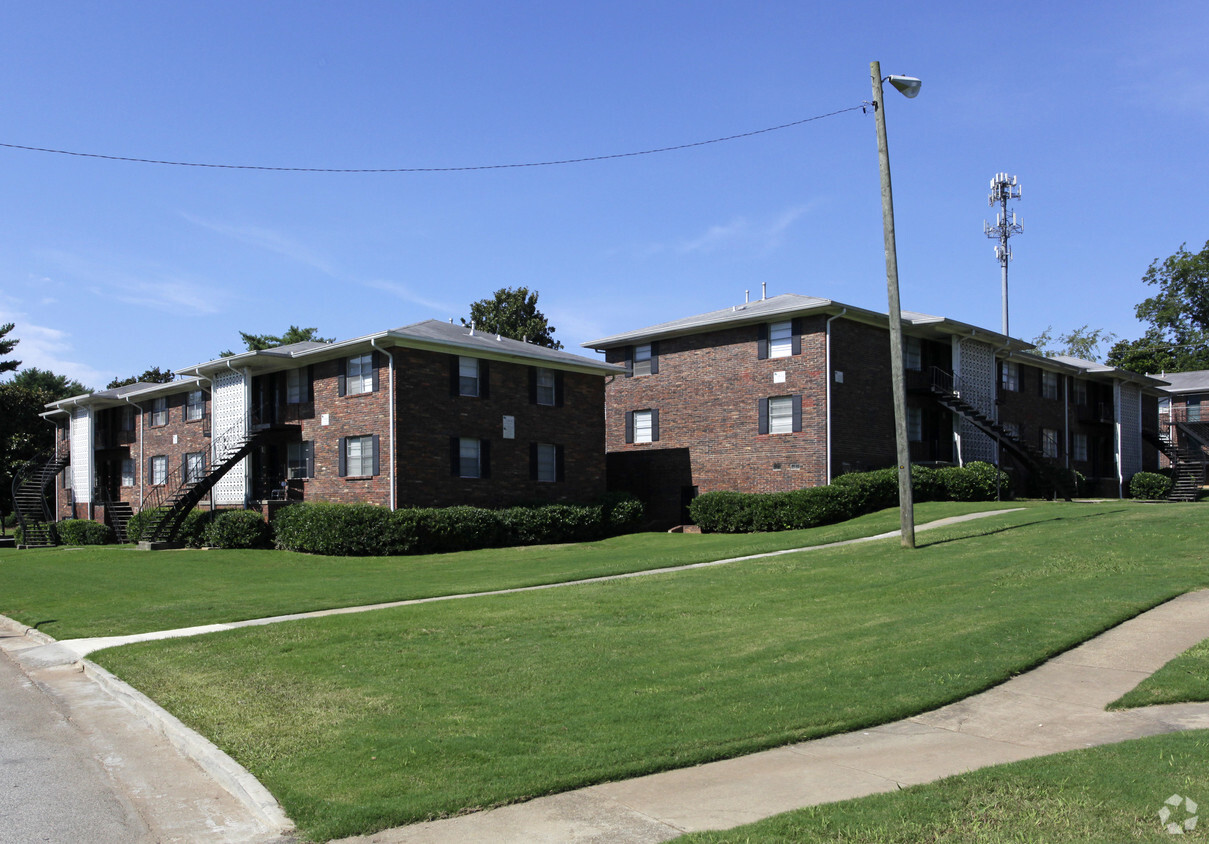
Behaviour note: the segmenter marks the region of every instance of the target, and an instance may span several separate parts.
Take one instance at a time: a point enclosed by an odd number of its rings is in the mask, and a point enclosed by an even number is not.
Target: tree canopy
[[[317,327],[301,328],[295,325],[291,325],[282,335],[255,334],[239,332],[247,351],[258,351],[308,341],[324,343],[333,342],[333,338],[324,338],[317,336]],[[228,350],[221,353],[221,357],[231,357],[235,352]]]
[[[1061,355],[1097,362],[1101,360],[1099,349],[1100,345],[1110,343],[1116,339],[1116,335],[1103,329],[1090,329],[1088,325],[1084,325],[1067,333],[1054,336],[1052,325],[1048,327],[1032,341],[1037,348],[1032,353],[1050,357]]]
[[[12,339],[5,339],[15,326],[14,322],[0,325],[0,356],[9,355],[20,341],[16,338]],[[0,373],[15,370],[20,366],[21,361],[17,360],[10,360],[8,361],[0,361]]]
[[[47,401],[54,401],[72,396],[77,396],[92,391],[76,380],[70,379],[63,375],[58,375],[48,370],[33,367],[20,370],[12,380],[12,384],[25,388],[42,390],[50,396]]]
[[[45,410],[45,404],[57,398],[40,387],[23,386],[12,382],[0,383],[0,513],[12,513],[13,506],[11,488],[14,475],[31,460],[54,446],[54,428],[38,415]]]
[[[121,379],[116,378],[108,383],[106,389],[113,389],[139,382],[154,383],[170,383],[176,378],[171,370],[161,370],[158,366],[146,370],[140,374]]]
[[[461,325],[473,324],[476,328],[518,340],[523,340],[553,349],[562,349],[563,345],[552,337],[556,329],[548,324],[547,318],[537,307],[539,293],[525,287],[497,289],[492,298],[479,300],[471,304],[469,320],[461,318]]]
[[[1158,288],[1158,292],[1136,306],[1136,316],[1149,326],[1143,337],[1133,341],[1121,340],[1110,349],[1107,364],[1140,372],[1185,371],[1209,368],[1209,240],[1199,253],[1190,253],[1184,244],[1172,255],[1164,260],[1154,259],[1143,278],[1144,283]]]

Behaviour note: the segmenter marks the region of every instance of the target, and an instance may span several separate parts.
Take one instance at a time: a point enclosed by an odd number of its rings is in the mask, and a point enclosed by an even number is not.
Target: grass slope
[[[329,557],[274,551],[180,551],[141,552],[130,546],[0,551],[0,612],[60,639],[136,633],[339,607],[550,583],[820,544],[897,529],[897,511],[883,511],[844,523],[810,530],[735,536],[724,535],[634,534],[588,544],[497,549],[437,555],[394,557]],[[919,522],[1013,505],[928,502],[916,508]]]
[[[307,835],[323,840],[604,781],[692,764],[908,716],[984,689],[1174,595],[1209,584],[1196,550],[1208,510],[1195,506],[1111,505],[1048,505],[922,535],[914,552],[892,541],[791,555],[696,571],[524,594],[419,606],[113,649],[95,657],[217,743],[264,781]]]
[[[1209,640],[1198,644],[1168,663],[1132,690],[1109,705],[1108,709],[1121,709],[1160,704],[1205,701],[1209,701]]]

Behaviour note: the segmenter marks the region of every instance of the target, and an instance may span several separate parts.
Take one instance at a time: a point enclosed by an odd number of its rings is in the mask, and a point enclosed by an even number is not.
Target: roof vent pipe
[[[475,324],[473,320],[470,325],[470,336],[474,336],[475,328]]]
[[[745,304],[748,304],[750,301],[750,292],[749,290],[745,290]]]
[[[763,300],[767,298],[767,282],[762,282],[762,294],[761,299]]]

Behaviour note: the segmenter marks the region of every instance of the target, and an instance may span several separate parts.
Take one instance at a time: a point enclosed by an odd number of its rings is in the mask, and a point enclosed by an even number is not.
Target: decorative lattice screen
[[[991,418],[996,418],[995,392],[996,380],[996,370],[993,346],[970,338],[964,338],[959,342],[958,367],[955,381],[965,401]],[[972,461],[995,462],[995,444],[993,440],[965,419],[960,419],[958,430],[961,444],[961,459],[963,464]]]
[[[72,410],[70,425],[70,440],[71,464],[69,468],[75,501],[81,503],[92,503],[92,478],[93,460],[92,415],[88,408],[77,407]]]
[[[213,379],[212,404],[212,438],[216,443],[234,426],[248,424],[248,392],[244,373],[236,371],[227,371],[215,375]],[[247,458],[244,458],[225,475],[214,488],[214,500],[217,505],[243,505],[247,495]],[[211,461],[218,456],[211,454]]]
[[[1126,480],[1142,469],[1141,446],[1141,390],[1134,384],[1121,383],[1119,399],[1120,449],[1120,463],[1122,476]]]

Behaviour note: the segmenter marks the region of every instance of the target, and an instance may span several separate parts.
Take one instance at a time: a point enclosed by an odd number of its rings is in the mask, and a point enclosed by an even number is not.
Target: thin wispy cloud
[[[19,339],[18,344],[6,359],[22,361],[20,369],[36,368],[50,371],[81,383],[87,387],[101,387],[111,379],[111,373],[103,372],[88,364],[80,361],[71,341],[71,335],[65,331],[29,322],[26,314],[22,312],[0,309],[0,324],[15,323],[16,327],[5,339]]]
[[[366,287],[390,294],[403,301],[422,306],[435,313],[443,313],[452,314],[463,309],[456,306],[451,306],[447,303],[417,293],[409,286],[403,283],[385,280],[372,280],[361,283]]]
[[[232,224],[205,220],[187,213],[181,213],[182,218],[197,226],[242,243],[295,261],[334,278],[343,280],[343,276],[334,265],[316,250],[297,239],[277,231],[260,226]]]
[[[807,213],[809,206],[801,205],[787,209],[774,217],[756,220],[745,217],[737,217],[726,223],[711,226],[703,233],[678,245],[675,250],[683,254],[710,253],[725,249],[742,249],[754,251],[767,251],[775,249],[783,243],[785,235],[797,220]]]
[[[223,312],[231,296],[217,284],[182,277],[172,270],[156,266],[149,266],[133,271],[126,268],[127,264],[134,265],[138,262],[124,262],[121,268],[115,267],[112,259],[87,257],[67,252],[48,253],[47,258],[59,267],[62,278],[70,278],[75,285],[100,297],[113,299],[133,306],[187,316],[209,315]]]

